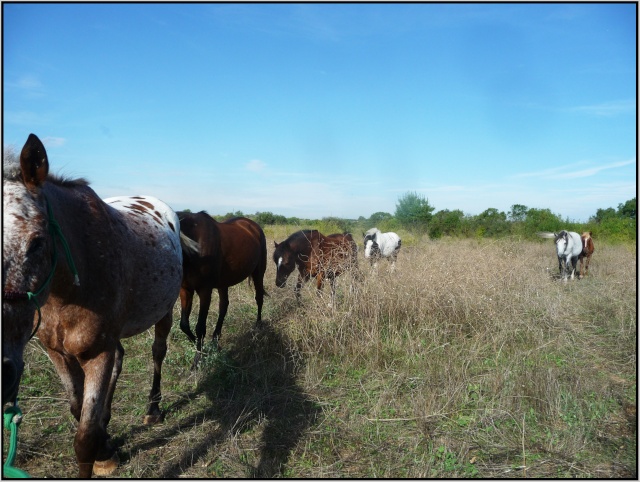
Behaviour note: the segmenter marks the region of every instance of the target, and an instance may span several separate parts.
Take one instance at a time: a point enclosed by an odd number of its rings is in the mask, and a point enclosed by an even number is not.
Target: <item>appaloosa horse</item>
[[[335,278],[343,272],[351,269],[358,280],[359,278],[357,259],[357,245],[350,234],[333,234],[326,237],[316,230],[302,230],[292,234],[284,241],[280,243],[275,242],[275,250],[273,254],[273,259],[276,265],[276,286],[284,287],[288,277],[297,265],[299,274],[295,289],[296,296],[299,298],[303,282],[308,281],[312,276],[316,278],[318,293],[322,288],[324,279],[328,278],[330,282],[332,301],[335,295]]]
[[[193,343],[197,341],[197,353],[194,365],[198,362],[203,340],[206,334],[206,321],[211,301],[212,289],[217,289],[219,296],[219,310],[217,322],[212,338],[215,342],[220,338],[222,326],[229,304],[228,288],[249,277],[253,280],[256,301],[258,310],[256,324],[260,324],[263,301],[265,293],[263,279],[267,264],[267,256],[266,239],[263,231],[257,223],[244,217],[238,217],[222,222],[217,222],[205,212],[194,213],[178,212],[182,233],[198,243],[200,248],[199,253],[185,254],[183,261],[183,280],[180,292],[181,306],[181,318],[180,327]],[[200,299],[200,306],[195,337],[191,331],[189,322],[194,292],[197,292]]]
[[[578,233],[563,230],[558,233],[543,232],[539,232],[538,235],[544,238],[553,238],[555,243],[561,277],[565,281],[567,280],[569,271],[571,274],[571,279],[574,279],[577,262],[583,250],[581,237]]]
[[[172,310],[179,292],[182,275],[182,249],[194,249],[194,245],[181,237],[178,217],[168,206],[155,198],[142,196],[101,200],[83,179],[67,180],[48,175],[49,165],[45,148],[37,136],[30,134],[18,159],[5,159],[3,167],[3,198],[2,401],[16,403],[19,385],[24,365],[23,354],[26,343],[37,333],[60,377],[70,403],[71,412],[78,422],[74,443],[80,478],[89,478],[92,474],[107,475],[117,467],[118,457],[110,443],[107,428],[111,415],[111,403],[125,353],[120,340],[143,332],[155,325],[155,338],[152,350],[154,367],[146,423],[161,421],[159,405],[161,368],[167,348],[167,339],[172,323]]]
[[[591,231],[585,232],[581,235],[582,247],[582,251],[579,257],[580,265],[580,278],[588,275],[588,270],[591,257],[595,249],[592,237],[592,233]],[[586,267],[585,264],[585,257],[586,259]],[[583,267],[584,269],[584,275],[583,272]]]
[[[383,233],[378,229],[374,227],[363,233],[365,250],[364,252],[365,258],[369,259],[372,266],[376,265],[377,261],[383,257],[387,258],[391,263],[391,269],[394,270],[396,260],[401,247],[401,238],[394,232],[387,232]]]

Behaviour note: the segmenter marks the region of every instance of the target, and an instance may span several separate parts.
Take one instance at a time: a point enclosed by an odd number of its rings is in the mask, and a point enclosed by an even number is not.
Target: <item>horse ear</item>
[[[33,134],[30,134],[20,154],[20,162],[23,179],[25,184],[28,189],[34,189],[40,186],[45,180],[48,174],[49,169],[48,158],[44,146],[38,137]]]
[[[276,249],[279,245],[274,239],[274,245]]]

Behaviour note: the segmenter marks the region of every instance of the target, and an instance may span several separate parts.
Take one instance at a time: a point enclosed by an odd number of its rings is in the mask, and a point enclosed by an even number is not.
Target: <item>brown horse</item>
[[[2,401],[16,403],[19,385],[24,365],[23,354],[26,342],[37,333],[60,377],[70,403],[71,412],[78,422],[74,445],[81,478],[111,473],[118,465],[117,454],[109,442],[107,428],[111,415],[111,403],[125,353],[120,340],[143,332],[155,325],[155,338],[152,350],[154,367],[153,381],[145,423],[153,423],[162,419],[159,407],[161,368],[167,348],[167,339],[172,323],[172,310],[178,295],[182,276],[182,249],[188,249],[180,235],[178,217],[167,205],[152,197],[112,198],[103,202],[84,180],[65,180],[49,175],[48,157],[41,141],[31,133],[22,150],[17,164],[14,158],[6,158],[3,167],[3,200]],[[67,262],[57,262],[62,256]]]
[[[333,234],[326,237],[316,230],[302,230],[292,234],[284,241],[280,243],[275,242],[275,250],[273,254],[273,259],[276,265],[276,286],[284,287],[289,276],[297,265],[299,274],[295,289],[296,295],[299,299],[302,284],[312,277],[316,278],[318,292],[322,290],[324,278],[329,279],[331,287],[332,300],[335,295],[335,278],[346,270],[352,270],[359,280],[359,275],[357,259],[357,245],[350,234]]]
[[[206,334],[206,321],[211,301],[212,289],[217,289],[219,296],[219,310],[217,323],[212,337],[215,343],[220,337],[222,327],[229,303],[228,289],[250,276],[253,281],[258,310],[256,324],[260,323],[263,301],[265,293],[263,281],[267,263],[266,237],[258,224],[251,220],[243,217],[238,217],[222,222],[217,222],[205,212],[194,213],[178,212],[181,228],[184,234],[198,243],[200,247],[199,254],[185,254],[183,261],[183,280],[180,292],[181,308],[181,316],[180,327],[192,342],[197,341],[197,352],[201,351],[203,340]],[[189,323],[194,291],[199,295],[200,306],[195,337],[192,332]],[[195,365],[199,358],[196,354]]]
[[[580,265],[580,278],[588,275],[588,271],[590,259],[595,249],[592,237],[592,231],[588,232],[584,232],[581,236],[583,249],[579,257]],[[585,268],[583,276],[583,267]],[[585,257],[586,259],[586,267],[585,264]]]

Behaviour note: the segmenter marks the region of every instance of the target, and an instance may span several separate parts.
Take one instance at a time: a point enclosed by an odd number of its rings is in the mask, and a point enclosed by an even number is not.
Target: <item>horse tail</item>
[[[184,256],[190,257],[199,255],[200,251],[200,247],[198,243],[190,238],[185,234],[181,230],[180,235],[180,241],[182,249],[183,255]]]
[[[259,227],[260,235],[260,246],[261,254],[258,269],[260,274],[264,279],[264,275],[266,272],[268,260],[267,248],[266,237],[263,230]],[[263,295],[269,296],[264,287],[264,281],[262,286]]]

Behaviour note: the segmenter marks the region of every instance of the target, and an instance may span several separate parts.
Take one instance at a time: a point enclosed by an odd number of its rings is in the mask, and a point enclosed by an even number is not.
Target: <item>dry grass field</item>
[[[358,284],[350,274],[339,277],[337,301],[331,308],[328,285],[322,296],[316,296],[313,283],[306,284],[299,304],[293,295],[294,276],[285,289],[275,288],[275,265],[269,260],[263,327],[253,327],[256,310],[252,289],[246,282],[232,288],[219,351],[210,348],[198,371],[190,371],[195,350],[178,327],[179,303],[163,373],[163,424],[151,427],[141,425],[151,383],[151,332],[125,341],[125,365],[115,393],[110,429],[122,463],[112,477],[158,478],[271,477],[306,478],[346,477],[521,478],[637,478],[636,392],[637,352],[637,297],[636,246],[597,244],[588,279],[560,282],[553,243],[512,240],[432,240],[405,237],[394,273],[383,260],[375,273],[359,254],[364,281]],[[16,466],[36,477],[69,477],[77,474],[73,447],[75,424],[54,368],[37,341],[29,343],[20,401],[23,414]],[[282,228],[265,229],[270,257],[274,241],[287,237]],[[210,337],[218,311],[215,295],[207,331]]]

